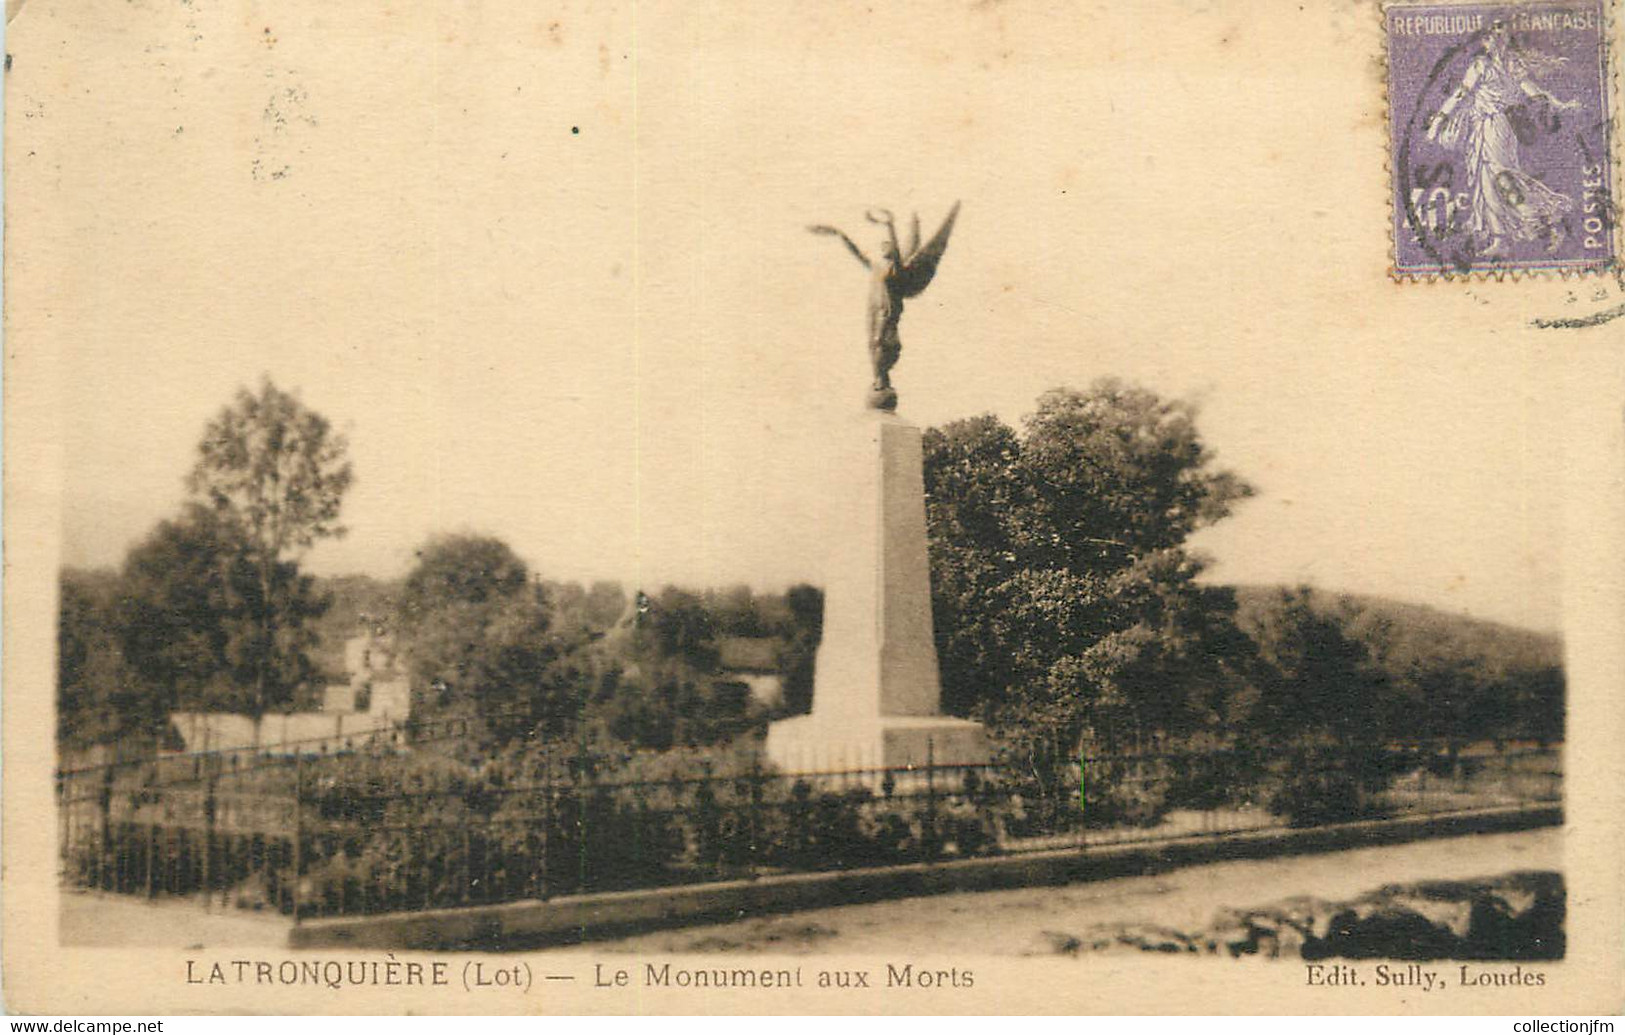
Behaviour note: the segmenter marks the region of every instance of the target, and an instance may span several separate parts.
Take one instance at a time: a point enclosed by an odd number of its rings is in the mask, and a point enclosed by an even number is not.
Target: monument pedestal
[[[932,626],[920,430],[889,412],[871,411],[836,432],[839,513],[831,534],[834,552],[826,572],[823,635],[816,659],[812,713],[772,724],[765,747],[769,760],[783,771],[800,773],[924,765],[929,759],[939,765],[985,764],[989,755],[981,724],[940,715],[940,682]]]
[[[987,764],[989,755],[984,728],[977,722],[945,716],[881,716],[861,723],[834,723],[821,720],[815,712],[771,724],[765,748],[770,761],[783,772],[798,773],[840,772],[924,766],[929,762],[938,766]]]

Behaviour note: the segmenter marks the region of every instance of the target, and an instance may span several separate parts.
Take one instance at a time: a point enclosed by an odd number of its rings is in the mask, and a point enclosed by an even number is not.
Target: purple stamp
[[[1388,59],[1395,276],[1486,273],[1525,270],[1600,270],[1613,266],[1617,253],[1604,18],[1601,0],[1522,3],[1396,3],[1384,8]]]

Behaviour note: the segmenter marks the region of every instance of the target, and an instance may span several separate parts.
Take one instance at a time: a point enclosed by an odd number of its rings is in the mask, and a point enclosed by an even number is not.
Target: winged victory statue
[[[931,282],[947,246],[960,206],[956,201],[938,231],[922,245],[920,241],[920,223],[917,213],[912,217],[906,250],[900,245],[893,214],[884,208],[866,212],[867,221],[885,227],[886,235],[877,258],[872,260],[843,232],[833,226],[817,225],[807,227],[813,233],[838,237],[849,251],[871,272],[869,308],[868,347],[873,373],[869,405],[882,410],[896,410],[897,395],[891,384],[889,374],[902,352],[898,328],[906,299],[919,295]]]

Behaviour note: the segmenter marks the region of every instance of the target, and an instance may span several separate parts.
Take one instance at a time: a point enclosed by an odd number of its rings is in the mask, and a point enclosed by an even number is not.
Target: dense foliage
[[[316,672],[309,653],[315,641],[314,621],[326,607],[326,599],[292,561],[276,561],[263,573],[235,526],[194,505],[180,519],[165,521],[128,554],[120,579],[118,608],[115,617],[125,660],[135,681],[173,708],[234,711],[255,715],[294,703],[297,690],[308,685]],[[275,614],[275,621],[267,625],[266,614]]]
[[[551,667],[566,648],[550,631],[550,615],[540,588],[533,584],[526,565],[501,540],[472,534],[435,537],[419,552],[417,564],[404,582],[395,611],[395,627],[406,657],[414,694],[413,717],[420,722],[450,717],[478,717],[486,734],[499,740],[530,732],[558,735],[574,698],[573,688],[557,679]]]
[[[1441,745],[1453,753],[1472,742],[1526,740],[1549,743],[1564,739],[1565,689],[1561,644],[1557,637],[1387,600],[1296,589],[1247,587],[1239,591],[1238,624],[1258,645],[1265,665],[1260,671],[1253,726],[1262,734],[1284,736],[1307,732],[1347,742]]]
[[[926,432],[925,469],[935,623],[947,710],[990,722],[1009,761],[1026,759],[1035,773],[1053,773],[1076,756],[1209,748],[1248,752],[1265,745],[1344,745],[1351,753],[1389,744],[1438,743],[1453,753],[1476,740],[1562,739],[1563,677],[1556,639],[1406,605],[1293,590],[1212,586],[1186,543],[1191,533],[1223,517],[1252,490],[1215,464],[1199,438],[1192,407],[1110,380],[1086,389],[1048,392],[1018,431],[987,415]],[[311,706],[323,681],[344,678],[342,643],[362,625],[391,631],[410,672],[417,723],[468,719],[476,732],[469,757],[485,757],[515,741],[566,741],[668,751],[729,743],[809,707],[824,604],[818,588],[631,591],[609,581],[588,585],[540,579],[505,542],[470,532],[428,540],[405,579],[312,579],[299,571],[297,553],[337,530],[337,504],[350,479],[341,438],[270,383],[240,397],[209,425],[193,483],[198,498],[132,549],[120,572],[63,573],[60,616],[59,737],[72,746],[163,736],[171,709],[259,711]],[[778,700],[753,694],[747,678],[775,672],[783,689]],[[1122,814],[1148,810],[1124,798]]]
[[[1072,754],[1088,743],[1112,751],[1153,744],[1160,736],[1204,730],[1224,722],[1228,702],[1244,689],[1252,659],[1251,644],[1233,624],[1234,600],[1229,590],[1197,582],[1203,564],[1183,546],[1191,532],[1224,516],[1252,490],[1229,472],[1215,470],[1196,433],[1192,408],[1108,379],[1083,392],[1063,389],[1045,394],[1019,434],[990,415],[952,423],[925,436],[925,472],[936,629],[947,709],[989,720],[1016,753],[1042,757]]]
[[[673,587],[629,597],[618,583],[600,581],[586,588],[578,583],[536,580],[507,544],[491,537],[465,534],[432,538],[403,584],[348,583],[367,604],[339,601],[337,612],[382,614],[408,660],[414,691],[414,715],[420,724],[450,718],[479,718],[478,752],[486,753],[516,739],[609,742],[657,750],[720,744],[757,728],[790,705],[798,685],[803,702],[810,693],[811,664],[821,612],[821,595],[812,587],[793,587],[785,595],[756,593],[744,586],[696,593]],[[743,640],[758,647],[784,675],[785,701],[758,700],[723,658],[724,644]]]
[[[299,556],[317,541],[343,533],[335,521],[352,476],[343,437],[332,432],[326,420],[266,380],[255,394],[245,389],[206,426],[188,485],[192,495],[179,516],[160,522],[128,555],[118,573],[63,573],[59,619],[58,734],[67,747],[162,741],[171,709],[231,711],[257,716],[274,709],[305,706],[316,679],[317,624],[329,600],[299,568]]]
[[[327,419],[266,379],[255,393],[245,389],[206,426],[197,461],[186,483],[198,508],[218,523],[222,563],[236,569],[226,576],[227,606],[246,621],[237,632],[236,666],[247,672],[232,672],[234,685],[251,687],[241,710],[256,716],[286,700],[311,677],[309,623],[316,613],[296,567],[299,556],[319,541],[345,534],[338,520],[343,498],[353,479],[346,438],[333,431]]]
[[[1085,390],[1048,392],[1018,431],[987,415],[926,432],[924,457],[935,629],[947,710],[987,720],[1001,749],[997,767],[836,785],[771,773],[758,748],[766,721],[809,709],[824,605],[817,587],[644,590],[543,580],[501,539],[469,532],[431,537],[403,579],[314,579],[299,570],[299,552],[337,532],[338,505],[351,477],[341,437],[273,385],[242,394],[207,429],[186,510],[154,528],[115,572],[63,572],[59,616],[58,738],[66,749],[113,744],[140,763],[86,770],[65,781],[65,798],[82,819],[64,857],[73,880],[123,891],[234,889],[239,901],[320,913],[410,909],[801,870],[965,857],[1104,828],[1189,829],[1192,810],[1221,810],[1305,826],[1424,808],[1463,808],[1553,798],[1562,773],[1556,752],[1486,752],[1484,741],[1562,740],[1565,685],[1558,639],[1405,604],[1298,589],[1212,586],[1186,542],[1252,493],[1238,477],[1214,467],[1189,406],[1110,380]],[[361,627],[390,633],[413,690],[408,736],[312,760],[249,756],[153,760],[174,709],[249,713],[310,706],[324,681],[343,678],[343,642]],[[782,694],[757,696],[767,675],[778,675]]]
[[[1107,379],[1085,391],[1057,390],[1043,396],[1019,433],[990,415],[952,423],[925,435],[925,470],[936,632],[947,709],[989,721],[1010,757],[1034,759],[1037,772],[1058,757],[1189,748],[1338,744],[1349,750],[1348,768],[1360,768],[1354,754],[1376,744],[1440,743],[1454,751],[1475,740],[1561,739],[1564,684],[1556,639],[1408,605],[1325,595],[1301,589],[1237,591],[1202,580],[1204,562],[1184,545],[1191,533],[1225,516],[1252,492],[1238,477],[1214,467],[1189,407]]]

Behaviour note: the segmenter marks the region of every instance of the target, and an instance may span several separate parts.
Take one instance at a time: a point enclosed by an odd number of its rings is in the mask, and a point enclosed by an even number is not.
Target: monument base
[[[983,725],[973,721],[944,716],[880,716],[856,720],[844,717],[838,721],[811,714],[771,723],[765,745],[767,759],[782,772],[804,774],[926,766],[928,761],[937,766],[986,765],[991,757]]]

